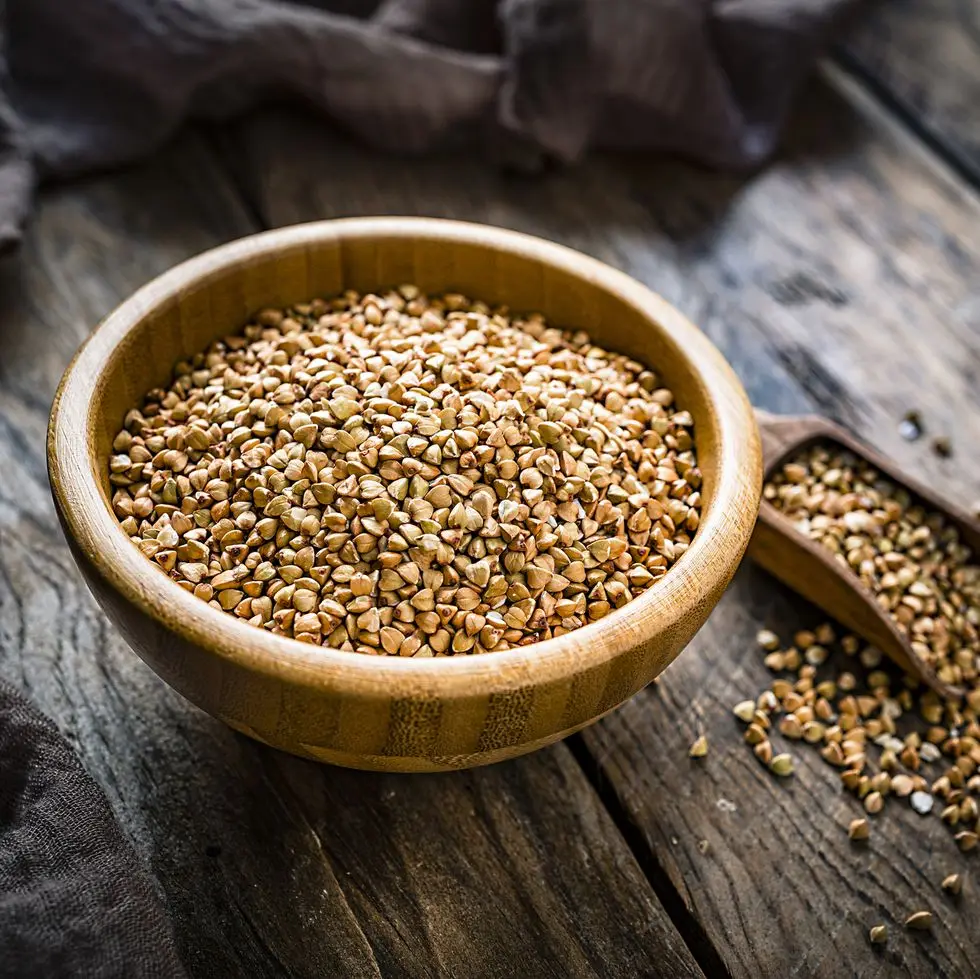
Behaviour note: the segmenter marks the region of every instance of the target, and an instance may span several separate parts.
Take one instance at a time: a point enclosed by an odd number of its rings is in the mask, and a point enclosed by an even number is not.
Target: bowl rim
[[[363,217],[309,222],[256,233],[213,248],[176,265],[144,285],[107,315],[85,340],[66,369],[53,401],[47,437],[48,470],[53,495],[66,532],[88,563],[111,589],[186,641],[248,671],[341,694],[377,693],[381,684],[387,697],[479,696],[557,680],[609,663],[644,636],[653,636],[709,599],[720,578],[727,582],[742,559],[754,526],[761,496],[762,466],[760,441],[753,410],[739,379],[712,342],[666,300],[622,271],[565,246],[519,232],[469,222],[417,217]],[[476,655],[421,659],[356,654],[269,633],[208,605],[153,568],[121,529],[103,491],[89,434],[95,422],[94,395],[107,354],[146,316],[193,284],[219,275],[242,262],[271,258],[276,253],[321,242],[361,238],[422,238],[484,246],[556,268],[617,294],[665,334],[665,341],[677,347],[715,416],[718,433],[713,500],[687,553],[651,588],[605,618],[558,637],[525,646]]]

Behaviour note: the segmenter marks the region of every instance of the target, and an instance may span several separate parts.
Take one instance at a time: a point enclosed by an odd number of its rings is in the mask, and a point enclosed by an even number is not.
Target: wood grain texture
[[[603,157],[536,182],[495,174],[477,163],[452,158],[414,162],[377,158],[298,116],[269,115],[226,144],[226,155],[266,223],[359,213],[418,213],[485,221],[536,233],[580,248],[629,272],[676,304],[724,350],[758,406],[785,413],[818,411],[850,426],[910,472],[943,481],[953,498],[967,505],[976,495],[980,464],[969,449],[980,437],[977,202],[971,193],[846,80],[836,76],[833,89],[818,84],[801,102],[782,157],[753,180],[741,180],[647,158]],[[939,891],[939,880],[956,866],[972,873],[943,828],[904,810],[884,813],[869,849],[855,854],[845,832],[857,805],[840,791],[836,773],[809,756],[791,783],[773,781],[741,743],[731,704],[757,693],[770,679],[753,640],[762,624],[786,632],[814,622],[817,614],[760,571],[747,566],[686,654],[654,686],[576,739],[576,751],[601,786],[645,868],[710,973],[745,977],[974,976],[980,956],[980,914],[974,901],[954,906]],[[929,434],[950,434],[955,453],[951,461],[933,457],[926,442],[903,442],[896,424],[912,406],[922,411]],[[938,915],[935,936],[907,936],[899,926],[907,913],[925,905]],[[878,920],[888,920],[893,936],[883,956],[870,949],[866,929]],[[702,727],[712,744],[704,766],[688,759],[686,750]]]
[[[842,64],[859,75],[949,157],[976,186],[980,186],[980,71],[980,2],[976,0],[890,0],[868,4],[856,18],[838,46],[836,55]]]
[[[792,521],[769,501],[763,500],[748,555],[759,565],[798,594],[822,609],[826,614],[877,647],[904,670],[948,697],[962,696],[962,691],[940,680],[930,666],[915,653],[907,637],[851,569],[841,564],[818,542],[796,530]],[[945,498],[937,487],[904,472],[869,445],[855,438],[848,430],[820,416],[786,416],[756,410],[764,449],[764,467],[767,480],[784,464],[816,444],[837,445],[868,461],[880,472],[913,493],[933,511],[942,513],[949,524],[958,529],[965,544],[980,554],[980,524],[963,509]]]
[[[139,654],[178,692],[244,734],[301,756],[352,767],[386,771],[441,771],[500,761],[550,744],[605,714],[647,684],[675,658],[707,618],[741,561],[755,522],[761,486],[761,453],[752,409],[733,372],[702,334],[660,298],[614,269],[539,239],[459,222],[395,218],[311,223],[245,238],[186,262],[144,287],[102,322],[71,364],[55,398],[48,441],[48,464],[55,504],[80,569],[107,614]],[[167,382],[166,367],[208,346],[255,311],[335,295],[349,287],[365,293],[408,280],[432,295],[452,290],[519,310],[537,310],[565,328],[587,330],[595,341],[653,366],[694,420],[704,499],[697,535],[681,560],[654,586],[606,618],[545,642],[476,656],[429,659],[358,655],[302,643],[255,628],[196,599],[146,560],[120,528],[109,503],[108,470],[112,441],[126,413],[144,392]]]
[[[662,966],[666,975],[695,978],[701,973],[567,749],[559,746],[513,764],[456,776],[409,779],[337,771],[279,754],[236,734],[170,691],[134,656],[97,608],[74,570],[51,504],[43,464],[45,419],[58,377],[93,323],[136,287],[186,256],[253,229],[249,217],[209,153],[189,137],[143,168],[46,192],[22,252],[0,268],[0,672],[27,691],[70,737],[154,873],[174,919],[179,948],[190,973],[200,977],[331,976],[634,976]]]

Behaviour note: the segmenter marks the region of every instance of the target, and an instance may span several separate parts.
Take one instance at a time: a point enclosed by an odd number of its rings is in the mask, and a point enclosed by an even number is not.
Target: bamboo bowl
[[[531,751],[571,734],[624,702],[666,668],[699,629],[731,579],[749,541],[760,501],[761,453],[753,411],[733,371],[707,339],[665,301],[620,272],[561,246],[489,227],[412,217],[321,222],[268,232],[233,242],[184,263],[143,287],[98,326],[65,373],[53,406],[48,438],[48,465],[55,503],[76,562],[100,604],[136,652],[167,682],[195,704],[250,737],[301,756],[357,768],[394,771],[434,771],[490,763]],[[513,650],[426,660],[377,657],[312,646],[263,632],[189,595],[137,551],[110,512],[107,466],[112,440],[126,413],[148,389],[168,383],[173,363],[241,326],[249,312],[354,288],[368,292],[406,281],[430,291],[458,291],[518,310],[540,310],[556,325],[587,329],[598,342],[652,365],[695,419],[696,446],[704,476],[704,507],[700,527],[688,552],[660,581],[627,606],[568,635]]]

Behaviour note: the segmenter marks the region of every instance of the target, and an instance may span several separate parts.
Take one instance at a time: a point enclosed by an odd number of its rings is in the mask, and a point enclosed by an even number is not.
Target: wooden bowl
[[[76,561],[100,604],[136,652],[167,682],[198,706],[254,739],[306,757],[358,768],[397,771],[433,771],[490,763],[539,748],[584,727],[626,700],[664,670],[698,630],[727,586],[748,545],[761,497],[761,451],[753,410],[735,374],[710,342],[673,307],[628,276],[571,250],[517,233],[455,222],[408,218],[370,218],[315,223],[263,233],[217,248],[182,264],[143,287],[98,326],[65,373],[54,403],[48,435],[48,465],[55,503]],[[480,655],[418,660],[370,656],[307,645],[253,627],[194,598],[147,560],[131,543],[110,510],[107,468],[112,438],[148,389],[168,383],[174,363],[240,327],[257,308],[284,305],[352,288],[367,292],[409,281],[430,292],[457,291],[521,311],[541,311],[556,325],[587,329],[596,341],[651,365],[693,416],[705,501],[700,527],[689,550],[660,581],[625,607],[568,635],[525,647]]]

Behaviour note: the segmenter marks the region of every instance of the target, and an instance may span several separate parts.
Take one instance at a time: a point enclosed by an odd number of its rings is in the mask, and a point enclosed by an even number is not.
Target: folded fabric
[[[176,979],[185,975],[175,949],[170,923],[151,881],[117,823],[106,798],[52,722],[7,684],[0,680],[0,977],[12,979]]]
[[[17,241],[37,178],[69,175],[137,160],[164,142],[186,118],[228,119],[261,102],[291,94],[312,105],[373,146],[400,153],[417,153],[448,144],[471,144],[494,159],[530,166],[544,157],[571,163],[591,144],[678,153],[719,168],[753,167],[771,153],[792,96],[820,51],[838,15],[857,0],[385,0],[84,0],[9,0],[0,6],[0,247]]]

